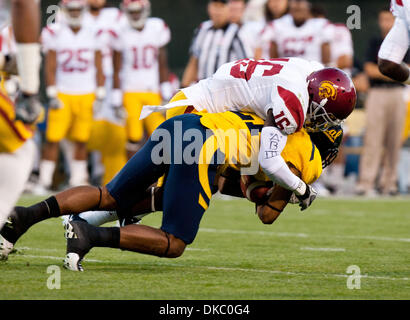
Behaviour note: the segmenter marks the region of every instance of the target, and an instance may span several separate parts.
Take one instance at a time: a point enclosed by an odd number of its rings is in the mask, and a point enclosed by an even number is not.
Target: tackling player
[[[118,35],[113,44],[114,52],[114,90],[112,94],[112,103],[118,109],[124,107],[127,113],[126,128],[128,141],[127,148],[130,157],[140,148],[145,129],[150,136],[157,126],[166,119],[160,114],[156,112],[143,121],[139,120],[141,111],[143,105],[161,105],[161,98],[165,101],[169,101],[173,94],[173,90],[169,80],[166,45],[169,43],[171,35],[168,27],[161,18],[149,18],[150,12],[150,2],[146,0],[124,0],[121,5],[128,22],[118,31]]]
[[[1,178],[0,185],[0,228],[2,227],[23,190],[31,170],[35,148],[31,139],[33,129],[31,125],[39,119],[42,109],[37,96],[39,87],[40,49],[38,41],[40,22],[39,4],[33,0],[14,0],[12,1],[0,1],[0,29],[6,26],[9,18],[10,3],[11,3],[12,23],[15,35],[15,52],[0,50],[0,71],[9,71],[13,60],[17,60],[18,71],[21,78],[21,89],[16,103],[10,100],[3,86],[4,82],[4,72],[1,76],[0,101],[0,174]]]
[[[392,28],[384,40],[379,51],[378,58],[378,64],[380,72],[386,76],[392,79],[406,84],[410,84],[410,71],[408,65],[403,62],[403,60],[408,50],[410,43],[410,0],[391,0],[391,10],[395,18],[395,22]]]
[[[46,56],[45,67],[47,91],[49,102],[49,108],[46,135],[46,142],[40,166],[39,184],[34,191],[41,194],[46,193],[52,183],[52,179],[58,155],[59,143],[62,139],[68,137],[75,142],[74,160],[70,164],[70,170],[71,174],[69,184],[73,186],[88,183],[87,160],[87,149],[86,144],[89,138],[93,121],[93,106],[95,101],[99,104],[105,98],[104,77],[102,67],[102,59],[101,46],[98,36],[98,30],[88,24],[83,23],[87,3],[83,0],[63,0],[60,4],[64,17],[61,22],[45,27],[42,33],[42,41]]]
[[[283,58],[268,60],[259,60],[245,59],[223,65],[213,76],[187,88],[182,89],[172,102],[164,106],[145,106],[140,117],[144,117],[153,111],[173,109],[177,107],[183,108],[188,105],[193,109],[212,113],[228,111],[251,111],[266,121],[261,134],[261,151],[259,155],[259,162],[266,175],[274,182],[296,193],[299,197],[304,208],[308,207],[316,197],[316,191],[292,173],[281,156],[288,135],[298,131],[304,126],[310,130],[325,130],[331,126],[338,125],[353,112],[356,102],[356,91],[350,78],[343,71],[333,68],[323,68],[322,65],[297,58]],[[174,109],[177,113],[181,113],[179,109]]]
[[[99,246],[118,248],[148,254],[172,258],[180,256],[188,244],[192,243],[197,233],[202,216],[207,209],[213,193],[218,189],[214,182],[222,169],[228,164],[238,168],[249,165],[257,151],[263,120],[251,113],[225,112],[216,114],[204,113],[186,114],[172,118],[161,124],[141,150],[131,159],[123,169],[106,187],[100,188],[88,186],[74,188],[61,193],[29,208],[16,208],[10,223],[1,230],[2,237],[12,244],[34,224],[43,220],[69,213],[76,214],[88,209],[103,210],[115,210],[123,217],[133,213],[133,207],[146,197],[148,187],[162,175],[166,175],[162,198],[163,221],[161,229],[140,225],[130,225],[123,228],[96,228],[83,221],[70,221],[67,228],[68,247],[65,265],[72,270],[82,270],[81,261],[92,247]],[[311,183],[320,175],[322,168],[322,157],[305,130],[290,136],[288,148],[284,150],[285,155],[294,166],[295,172]],[[259,208],[262,222],[269,223],[273,213],[277,216],[289,200],[292,192],[286,191],[274,191],[275,199],[267,208]],[[5,257],[7,253],[3,249],[2,253]],[[268,212],[270,207],[274,212]]]

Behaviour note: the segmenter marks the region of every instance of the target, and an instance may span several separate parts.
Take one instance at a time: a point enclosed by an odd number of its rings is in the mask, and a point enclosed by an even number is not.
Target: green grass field
[[[47,288],[47,268],[51,265],[62,266],[62,260],[65,254],[65,244],[61,219],[54,219],[35,225],[17,244],[18,252],[0,265],[0,299],[410,299],[410,200],[401,199],[353,200],[330,200],[318,199],[312,208],[301,214],[297,206],[289,207],[273,225],[262,225],[253,213],[253,206],[245,200],[224,201],[215,199],[203,218],[201,228],[195,241],[179,259],[164,259],[111,249],[99,248],[93,249],[84,262],[85,273],[71,272],[61,268],[61,290],[51,290]],[[347,288],[347,268],[351,265],[357,265],[361,271],[361,288],[353,290]],[[157,213],[146,218],[143,223],[159,227],[161,215]],[[24,198],[20,204],[30,204],[36,199]]]

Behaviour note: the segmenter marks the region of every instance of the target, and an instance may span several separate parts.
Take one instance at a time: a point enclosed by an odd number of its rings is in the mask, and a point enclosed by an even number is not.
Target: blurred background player
[[[116,31],[125,20],[121,12],[118,8],[105,8],[106,0],[88,0],[88,9],[84,17],[85,23],[89,24],[98,30],[98,41],[100,42],[103,59],[102,63],[105,80],[106,98],[94,104],[94,120],[88,145],[90,151],[91,165],[90,179],[92,183],[100,184],[101,182],[106,183],[111,180],[126,162],[126,139],[124,114],[117,113],[112,107],[111,100],[111,95],[113,84],[113,52],[112,43],[118,35]]]
[[[261,26],[258,35],[255,40],[255,59],[269,59],[270,55],[270,41],[263,41],[263,36],[266,30],[270,28],[270,24],[275,20],[281,18],[288,13],[288,0],[267,0],[263,8],[264,18],[263,20],[258,22]]]
[[[330,23],[324,19],[317,19],[312,17],[311,10],[311,3],[306,0],[289,0],[289,15],[286,15],[279,19],[274,21],[266,30],[263,36],[263,42],[270,42],[270,58],[287,57],[299,57],[309,60],[318,61],[328,66],[331,61],[331,48],[330,44],[332,40],[332,32],[325,26]]]
[[[239,25],[230,22],[230,14],[227,0],[210,0],[208,4],[208,13],[210,20],[204,22],[197,28],[190,50],[190,57],[182,78],[181,86],[186,87],[198,81],[212,76],[222,64],[240,59],[253,57],[252,47],[245,38],[239,31]]]
[[[171,38],[171,33],[165,22],[159,18],[150,17],[151,8],[149,0],[124,0],[121,5],[128,22],[120,29],[113,44],[114,52],[114,89],[112,93],[112,103],[117,113],[121,111],[123,105],[127,113],[126,128],[128,142],[127,149],[129,159],[140,147],[143,141],[145,128],[149,136],[165,119],[161,113],[155,113],[143,121],[139,120],[142,107],[146,105],[160,105],[162,100],[167,101],[172,97],[174,90],[169,81],[169,74],[166,47]]]
[[[41,194],[47,193],[52,184],[53,176],[59,152],[59,142],[68,136],[75,143],[74,160],[70,161],[70,175],[69,184],[73,186],[88,183],[87,158],[87,142],[90,136],[93,119],[93,109],[94,101],[98,107],[105,98],[104,77],[102,67],[102,54],[100,50],[101,45],[98,36],[98,30],[84,22],[86,7],[86,0],[63,0],[60,4],[63,15],[61,22],[45,27],[42,33],[42,41],[45,54],[45,72],[47,89],[46,90],[49,101],[49,109],[47,122],[46,141],[40,166],[39,184],[34,188],[34,193]]]
[[[33,129],[30,125],[37,121],[42,109],[37,97],[39,86],[39,70],[41,61],[40,52],[40,46],[38,42],[40,23],[40,13],[38,2],[33,0],[13,0],[15,1],[1,1],[0,6],[0,28],[7,27],[6,31],[12,33],[7,26],[10,18],[10,2],[11,2],[12,22],[16,42],[11,44],[7,52],[0,48],[0,66],[1,76],[0,99],[0,218],[0,227],[2,227],[22,192],[31,170],[35,148],[31,138]],[[16,105],[8,96],[4,86],[4,79],[6,75],[3,71],[11,71],[10,64],[15,58],[21,79],[20,93]],[[6,245],[1,237],[0,246]]]

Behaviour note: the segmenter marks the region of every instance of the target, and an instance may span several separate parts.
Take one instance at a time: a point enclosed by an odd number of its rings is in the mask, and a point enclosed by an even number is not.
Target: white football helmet
[[[121,3],[121,8],[124,12],[130,24],[134,28],[139,29],[143,28],[147,19],[151,13],[151,5],[149,0],[123,0],[122,5]]]
[[[71,27],[81,27],[84,15],[86,11],[87,5],[87,1],[85,0],[62,0],[60,3],[60,7],[63,15],[64,17],[64,21]]]

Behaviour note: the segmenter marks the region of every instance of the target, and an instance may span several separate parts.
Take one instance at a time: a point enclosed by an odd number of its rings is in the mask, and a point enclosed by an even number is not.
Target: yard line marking
[[[285,237],[297,237],[301,238],[316,237],[330,237],[344,239],[355,239],[370,240],[389,241],[406,242],[410,242],[410,238],[397,238],[381,236],[360,236],[338,235],[334,235],[322,234],[318,235],[314,234],[299,233],[283,232],[276,232],[260,231],[252,230],[254,231],[234,230],[226,229],[204,228],[200,228],[199,231],[211,233],[216,233],[239,234],[262,235]]]
[[[307,247],[301,247],[300,250],[311,251],[323,251],[340,252],[344,252],[347,250],[343,248],[323,248]]]
[[[25,257],[37,259],[45,259],[58,260],[62,262],[63,261],[65,257],[46,256],[33,255],[29,255],[23,254],[25,255],[18,255],[18,257],[22,257],[23,258]],[[83,261],[88,262],[105,263],[112,263],[109,261],[103,261],[101,260],[87,259],[85,257]]]
[[[302,276],[306,276],[310,277],[312,276],[335,277],[341,277],[346,278],[350,275],[340,274],[312,273],[293,272],[289,271],[272,270],[260,269],[228,267],[208,266],[196,266],[183,264],[165,263],[156,263],[152,264],[144,264],[142,265],[160,266],[179,268],[204,269],[209,270],[224,271],[235,272],[233,271],[246,272],[263,273],[285,275]],[[410,278],[406,277],[400,278],[396,278],[384,276],[372,276],[364,274],[360,277],[365,278],[379,280],[402,281],[410,281]],[[44,259],[61,260],[62,262],[63,257],[27,255],[26,255],[20,257],[28,257],[36,259]],[[84,259],[84,261],[88,262],[105,263],[109,264],[113,261],[106,261],[90,259]],[[127,262],[123,264],[140,265],[140,263],[129,263]]]
[[[199,231],[211,233],[218,233],[239,234],[248,234],[267,235],[283,237],[298,237],[305,238],[310,236],[304,233],[298,233],[278,232],[258,231],[233,230],[227,229],[202,228],[200,228]]]

